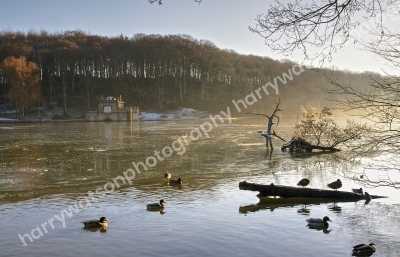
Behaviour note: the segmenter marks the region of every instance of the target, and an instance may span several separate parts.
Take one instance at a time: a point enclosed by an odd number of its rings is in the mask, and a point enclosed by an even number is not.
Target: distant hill
[[[275,99],[281,98],[281,115],[292,116],[300,114],[300,107],[310,103],[320,106],[333,106],[334,102],[328,101],[335,96],[320,89],[329,86],[325,76],[332,76],[342,83],[364,88],[371,73],[360,73],[330,69],[323,69],[318,71],[305,69],[297,75],[292,73],[292,79],[286,78],[286,84],[281,82],[284,73],[289,74],[298,64],[286,59],[276,60],[266,57],[239,54],[232,50],[220,49],[210,41],[196,39],[188,35],[153,35],[137,34],[129,38],[125,36],[109,37],[88,34],[81,31],[67,31],[60,33],[49,33],[45,31],[27,33],[4,31],[0,33],[0,62],[10,56],[24,56],[28,61],[37,63],[40,71],[42,98],[40,105],[50,106],[55,102],[59,107],[68,106],[79,101],[83,109],[96,107],[96,101],[100,95],[122,96],[127,106],[138,106],[145,110],[150,108],[167,109],[185,107],[217,112],[233,105],[232,101],[245,100],[248,95],[252,93],[257,97],[256,102],[238,114],[248,112],[268,112],[268,108],[273,108]],[[8,79],[0,73],[1,99],[5,101],[10,84]],[[268,87],[269,96],[263,91],[258,91],[262,98],[256,96],[256,90],[269,82],[273,84],[277,80],[279,91],[278,96],[273,88]],[[247,97],[247,102],[252,104],[252,97]]]

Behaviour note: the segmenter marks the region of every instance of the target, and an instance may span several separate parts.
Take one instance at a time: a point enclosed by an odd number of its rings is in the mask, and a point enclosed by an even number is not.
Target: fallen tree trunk
[[[249,183],[245,181],[239,183],[239,189],[244,190],[259,191],[258,197],[261,198],[270,196],[277,197],[277,196],[285,198],[299,197],[312,198],[327,198],[334,199],[357,200],[363,200],[378,198],[385,198],[384,196],[380,196],[365,194],[359,194],[351,192],[343,191],[326,190],[322,189],[307,188],[287,186],[275,185],[272,183],[269,185],[265,185],[253,183]]]

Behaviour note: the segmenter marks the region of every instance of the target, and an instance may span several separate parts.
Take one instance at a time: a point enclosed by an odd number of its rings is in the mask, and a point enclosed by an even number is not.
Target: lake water
[[[233,119],[231,124],[217,120],[218,128],[208,119],[174,121],[143,121],[131,123],[90,123],[80,122],[33,124],[0,124],[0,226],[2,230],[0,237],[0,256],[184,256],[351,256],[352,245],[372,241],[378,250],[372,256],[400,256],[400,192],[392,187],[363,188],[370,194],[388,196],[388,198],[374,199],[368,204],[361,202],[323,202],[305,203],[299,202],[259,203],[256,192],[240,190],[238,184],[242,181],[293,186],[304,176],[312,179],[310,187],[327,189],[326,184],[340,178],[344,184],[341,190],[364,187],[365,183],[359,177],[360,167],[339,163],[340,155],[346,153],[315,155],[293,155],[280,151],[281,141],[274,139],[275,148],[271,155],[267,154],[264,139],[255,131],[265,129],[266,119]],[[97,218],[105,216],[111,221],[107,230],[84,230],[82,220]],[[129,182],[115,179],[132,166],[132,162],[145,164],[149,166]],[[329,216],[332,221],[328,229],[318,230],[307,227],[306,218]],[[168,186],[162,176],[168,169],[172,174],[172,178],[183,178],[183,187]],[[292,136],[291,122],[274,127],[278,134],[287,140]],[[166,207],[162,212],[146,211],[146,204],[159,201],[165,199]],[[375,171],[376,177],[383,178],[388,174]],[[208,139],[200,128],[210,129]],[[96,190],[100,193],[91,198],[87,195]],[[155,151],[162,152],[156,159]],[[203,126],[209,121],[212,127]],[[393,179],[399,174],[389,174]]]

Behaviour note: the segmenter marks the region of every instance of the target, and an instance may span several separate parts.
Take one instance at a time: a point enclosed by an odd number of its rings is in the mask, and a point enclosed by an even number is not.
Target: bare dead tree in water
[[[279,117],[278,115],[277,117],[277,112],[282,111],[279,109],[280,101],[280,97],[277,103],[276,101],[276,106],[271,116],[265,115],[266,114],[251,113],[247,113],[245,114],[260,115],[268,118],[267,129],[265,132],[261,131],[256,131],[259,133],[261,133],[261,136],[264,136],[266,140],[266,146],[268,151],[269,147],[271,148],[271,152],[273,150],[272,139],[271,135],[272,136],[274,136],[286,142],[284,139],[277,135],[273,129],[272,130],[272,125],[276,123],[273,122],[275,118],[277,121],[277,125],[278,125],[280,120]]]

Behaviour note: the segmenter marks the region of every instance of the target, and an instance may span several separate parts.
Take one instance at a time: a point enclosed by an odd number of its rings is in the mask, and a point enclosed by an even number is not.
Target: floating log
[[[365,194],[360,194],[352,192],[344,191],[339,191],[309,188],[294,187],[290,186],[275,185],[272,183],[269,185],[265,185],[253,183],[249,183],[245,181],[239,183],[239,189],[244,190],[259,191],[258,197],[261,199],[268,196],[288,198],[296,197],[315,198],[343,199],[344,200],[354,200],[356,201],[361,200],[365,200],[379,198],[387,198],[384,196],[380,196]]]

